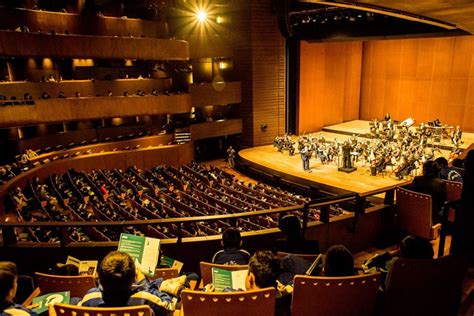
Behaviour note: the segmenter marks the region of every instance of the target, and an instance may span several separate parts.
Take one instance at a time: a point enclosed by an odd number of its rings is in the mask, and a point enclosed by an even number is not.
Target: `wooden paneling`
[[[244,146],[256,146],[271,143],[276,135],[285,134],[285,117],[286,113],[285,100],[285,41],[278,28],[277,16],[270,11],[272,0],[258,0],[243,4],[236,20],[241,23],[238,28],[239,34],[239,39],[236,43],[236,51],[234,59],[234,68],[240,76],[242,84],[242,98],[241,109],[243,120],[243,127],[242,142]],[[261,129],[264,125],[267,129]]]
[[[367,120],[375,118],[382,118],[386,112],[391,113],[393,119],[400,120],[412,117],[418,122],[433,120],[438,118],[444,123],[452,125],[460,125],[465,131],[474,131],[474,66],[472,62],[474,55],[474,37],[470,36],[424,39],[412,39],[364,42],[364,52],[361,89],[360,118]]]
[[[299,99],[297,119],[297,133],[314,132],[319,130],[324,126],[343,122],[349,120],[357,119],[359,115],[359,102],[362,55],[362,42],[320,43],[310,43],[301,41],[300,56]]]
[[[35,177],[39,177],[42,182],[53,173],[62,174],[73,168],[80,171],[89,172],[93,169],[105,169],[109,170],[114,168],[125,169],[131,166],[135,165],[139,168],[152,168],[161,164],[176,166],[188,163],[194,159],[194,150],[193,143],[190,142],[182,145],[173,145],[150,148],[102,153],[79,156],[55,161],[30,170],[13,179],[0,187],[0,215],[4,209],[4,205],[3,200],[9,189],[14,188],[17,186],[24,187],[28,181]]]
[[[64,92],[67,97],[74,97],[76,92],[80,92],[82,97],[95,96],[97,95],[106,96],[109,90],[116,96],[122,96],[126,90],[130,94],[135,94],[139,89],[149,94],[155,89],[162,93],[171,88],[171,77],[164,79],[128,79],[106,80],[76,80],[56,82],[0,82],[0,94],[5,96],[9,99],[14,95],[18,100],[23,99],[25,93],[30,93],[34,99],[40,98],[43,92],[46,92],[53,98],[58,96],[59,92]]]
[[[175,114],[191,112],[191,97],[188,93],[179,95],[167,96],[164,95],[154,96],[105,97],[85,98],[55,99],[41,100],[35,101],[35,105],[27,106],[16,106],[0,107],[0,127],[23,126],[23,125],[47,123],[106,118],[148,115],[169,114]]]
[[[238,134],[242,133],[242,119],[232,119],[228,120],[209,122],[191,125],[190,129],[191,135],[191,139],[194,141],[200,139],[210,138],[229,135]]]
[[[92,36],[66,35],[54,35],[8,31],[0,31],[0,56],[48,57],[75,58],[134,59],[157,60],[185,60],[189,59],[189,50],[188,43],[184,41],[163,39]]]
[[[31,32],[35,32],[41,29],[46,32],[54,30],[59,34],[64,34],[66,30],[71,34],[84,35],[115,36],[153,37],[158,38],[162,38],[167,36],[168,30],[166,22],[156,21],[149,21],[137,19],[128,19],[112,17],[83,16],[78,14],[62,13],[47,11],[32,10],[17,8],[0,7],[0,16],[3,16],[0,20],[0,28],[9,29],[14,29],[21,26],[27,26]]]
[[[194,84],[190,85],[190,93],[192,97],[192,103],[194,107],[197,107],[209,105],[219,105],[236,104],[241,103],[241,86],[240,82],[224,82],[219,84],[208,83]]]
[[[232,57],[233,53],[232,46],[233,48],[232,38],[233,38],[231,34],[224,36],[216,35],[218,34],[213,35],[207,32],[205,33],[200,32],[200,33],[189,35],[187,35],[185,39],[189,42],[190,50],[190,58],[197,59],[201,58],[224,57]]]

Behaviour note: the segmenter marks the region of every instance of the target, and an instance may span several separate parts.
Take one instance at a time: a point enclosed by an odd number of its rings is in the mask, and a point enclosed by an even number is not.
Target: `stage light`
[[[200,23],[202,23],[206,21],[207,19],[207,13],[203,10],[199,10],[196,15],[197,18]]]

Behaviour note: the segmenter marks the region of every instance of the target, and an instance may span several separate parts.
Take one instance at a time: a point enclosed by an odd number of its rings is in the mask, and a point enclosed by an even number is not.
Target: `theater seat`
[[[167,279],[175,278],[179,276],[178,270],[174,268],[158,268],[155,270],[155,274],[154,277],[151,277],[148,279],[153,280],[160,278]]]
[[[42,295],[49,293],[64,291],[70,291],[70,297],[83,297],[89,289],[93,288],[97,286],[95,280],[93,276],[64,276],[52,275],[35,272],[35,280],[36,284],[40,289]]]
[[[275,288],[266,288],[254,291],[210,293],[199,291],[184,290],[181,295],[182,303],[182,313],[179,315],[190,316],[219,316],[223,315],[228,316],[263,316],[275,314]]]
[[[385,299],[383,307],[383,315],[389,316],[394,315],[441,315],[445,316],[456,315],[460,304],[461,298],[462,283],[467,270],[467,260],[463,258],[448,256],[437,259],[427,259],[423,260],[407,259],[400,259],[396,260],[392,268],[387,276],[387,284],[385,292]]]
[[[150,307],[146,305],[123,307],[113,307],[115,308],[107,307],[108,308],[100,307],[81,307],[73,305],[56,303],[57,304],[50,305],[49,312],[49,316],[72,316],[70,315],[79,316],[152,316],[153,313]]]
[[[419,193],[402,188],[396,188],[397,221],[401,229],[408,234],[415,235],[423,238],[432,240],[438,238],[441,224],[437,224],[433,225],[432,220],[432,204],[431,195]]]
[[[380,283],[380,273],[375,274],[361,275],[343,277],[316,277],[296,275],[294,279],[294,287],[291,311],[292,315],[298,316],[315,315],[335,316],[344,315],[358,316],[373,315],[375,310],[377,294]]]

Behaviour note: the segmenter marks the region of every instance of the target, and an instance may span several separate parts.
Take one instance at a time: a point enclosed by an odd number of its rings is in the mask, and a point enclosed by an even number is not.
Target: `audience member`
[[[334,245],[328,249],[324,260],[323,271],[325,276],[334,277],[346,276],[350,276],[354,274],[354,261],[353,257],[351,253],[345,246],[341,245]]]
[[[221,242],[224,249],[219,251],[215,253],[212,259],[212,262],[217,264],[236,265],[243,265],[248,264],[250,257],[250,253],[240,248],[242,244],[241,233],[236,229],[231,227],[226,229],[222,235],[222,240]]]
[[[465,169],[460,203],[456,211],[453,236],[451,250],[452,254],[459,255],[468,255],[471,259],[471,264],[474,263],[474,183],[474,150],[470,150],[467,155],[465,161]]]
[[[430,195],[432,198],[432,220],[433,224],[441,222],[441,214],[443,205],[446,200],[446,193],[445,186],[443,182],[439,177],[439,172],[438,165],[433,161],[426,161],[423,166],[423,176],[417,176],[414,178],[410,188],[414,191],[417,192]]]
[[[137,269],[132,258],[128,254],[118,251],[113,251],[106,256],[101,263],[98,269],[99,281],[100,287],[89,290],[81,302],[79,302],[78,306],[103,307],[114,307],[144,305],[149,305],[153,310],[156,315],[166,315],[171,311],[175,310],[177,302],[177,298],[165,292],[160,292],[163,286],[171,282],[165,283],[161,278],[149,283],[139,269]],[[175,296],[179,296],[179,287],[174,287],[173,291]],[[181,286],[184,286],[185,276],[176,279],[182,279]]]
[[[319,245],[317,241],[313,240],[305,240],[301,235],[301,225],[300,221],[298,217],[294,215],[285,215],[280,219],[279,224],[279,228],[286,237],[285,239],[280,239],[276,240],[274,248],[275,251],[280,251],[289,253],[302,254],[314,254],[319,253]]]
[[[15,264],[11,262],[0,262],[0,311],[2,316],[14,315],[38,315],[35,312],[18,304],[14,303],[14,298],[16,295],[18,285],[17,284],[17,269]]]
[[[270,251],[258,251],[249,259],[249,272],[245,282],[246,290],[256,290],[261,288],[272,287],[277,287],[277,280],[280,273],[280,262],[276,256]]]
[[[50,97],[48,93],[44,92],[43,91],[41,98],[42,99],[49,99]]]
[[[443,157],[438,157],[435,161],[438,166],[439,170],[439,175],[441,179],[446,180],[453,181],[462,182],[462,178],[460,172],[454,167],[450,167],[449,168],[447,159]]]
[[[409,235],[402,240],[400,247],[400,257],[406,259],[433,259],[434,253],[431,243],[427,240],[417,236]]]

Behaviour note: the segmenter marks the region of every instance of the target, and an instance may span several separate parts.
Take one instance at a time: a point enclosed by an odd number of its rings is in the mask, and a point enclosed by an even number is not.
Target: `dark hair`
[[[7,300],[7,296],[14,286],[16,280],[17,274],[17,270],[16,265],[12,262],[4,261],[6,262],[0,262],[0,312],[9,307],[14,302]]]
[[[286,215],[279,219],[279,228],[285,235],[293,237],[300,237],[301,226],[300,221],[298,217],[294,215]]]
[[[448,166],[448,162],[446,158],[442,157],[439,157],[435,159],[435,163],[437,164],[440,169],[443,168],[447,168]]]
[[[241,236],[240,232],[236,229],[232,227],[229,227],[223,232],[222,237],[223,244],[224,248],[239,248],[240,246],[241,240]]]
[[[453,158],[452,165],[454,167],[461,168],[465,168],[464,167],[465,160],[460,158],[455,158],[454,160]]]
[[[411,235],[404,238],[401,243],[400,248],[401,253],[401,257],[407,259],[432,259],[434,255],[434,252],[431,245],[429,241],[417,236]]]
[[[325,257],[324,266],[324,274],[327,276],[335,276],[333,277],[342,276],[350,276],[354,274],[354,261],[353,257],[351,253],[345,246],[341,245],[334,245],[328,249]]]
[[[101,263],[98,270],[99,280],[103,290],[103,299],[106,306],[125,306],[131,294],[131,289],[133,282],[134,284],[136,274],[134,261],[128,254],[118,251],[113,251],[106,256]]]
[[[56,267],[53,271],[53,274],[57,275],[68,276],[78,276],[79,274],[79,268],[76,266],[72,264],[66,264],[64,265]]]
[[[426,177],[431,178],[435,178],[439,177],[439,171],[437,163],[433,161],[428,161],[423,164],[423,175]]]
[[[253,273],[255,279],[255,283],[259,288],[272,287],[276,287],[276,281],[280,273],[280,262],[278,258],[270,251],[258,251],[250,258],[249,265],[249,273]]]

